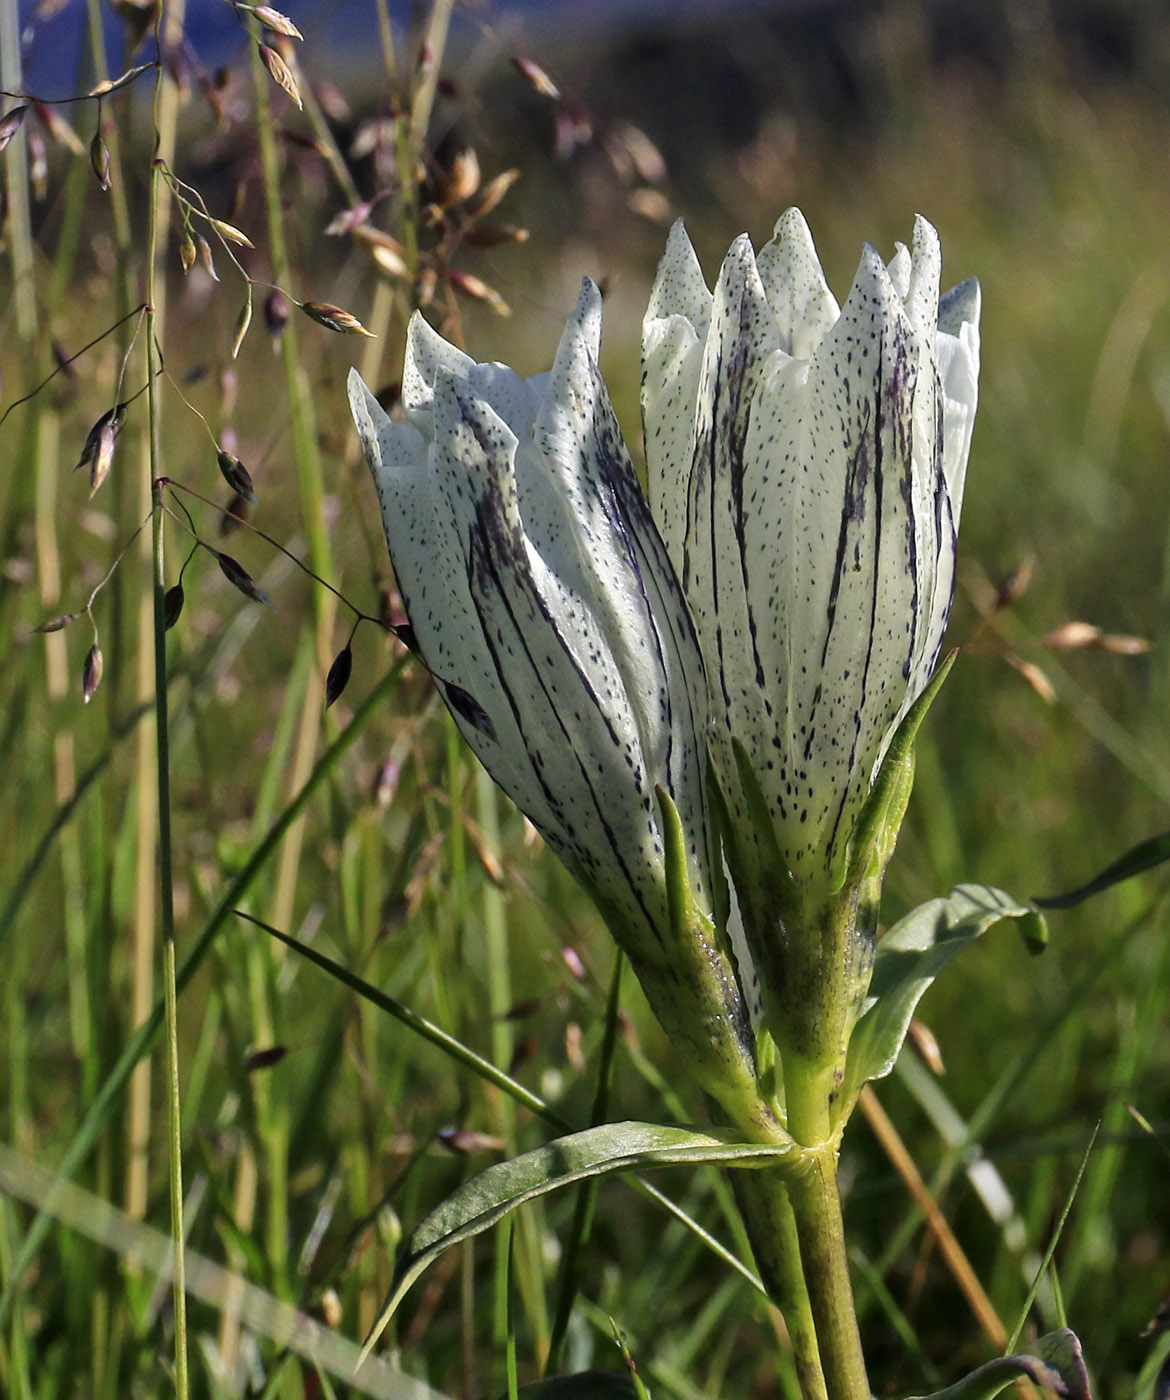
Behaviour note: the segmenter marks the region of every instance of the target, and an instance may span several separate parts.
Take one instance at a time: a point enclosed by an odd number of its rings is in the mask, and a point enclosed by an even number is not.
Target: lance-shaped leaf
[[[607,1124],[564,1137],[542,1147],[486,1169],[454,1193],[415,1229],[397,1262],[393,1283],[380,1317],[366,1343],[367,1350],[379,1336],[415,1279],[446,1249],[493,1226],[522,1204],[565,1186],[618,1171],[677,1165],[717,1164],[741,1168],[776,1168],[792,1157],[795,1149],[738,1142],[731,1132],[718,1130],[699,1131],[675,1126],[629,1121]]]
[[[1016,922],[1032,947],[1041,941],[1043,920],[1036,910],[989,886],[970,884],[956,887],[948,897],[928,901],[901,919],[878,943],[868,997],[851,1037],[838,1117],[848,1114],[863,1083],[887,1075],[897,1059],[918,1002],[936,977],[959,953],[992,926],[1005,918]]]
[[[915,1400],[990,1400],[1018,1378],[1025,1377],[1033,1382],[1043,1395],[1059,1397],[1063,1400],[1091,1400],[1089,1379],[1079,1339],[1069,1328],[1061,1328],[1040,1338],[1030,1351],[993,1359],[951,1386]]]

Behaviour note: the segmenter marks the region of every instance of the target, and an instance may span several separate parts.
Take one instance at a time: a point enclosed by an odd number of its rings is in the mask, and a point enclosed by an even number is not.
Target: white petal
[[[462,351],[445,340],[431,326],[417,310],[409,321],[403,376],[402,398],[407,414],[425,434],[428,430],[429,416],[437,375],[443,370],[465,378],[474,366],[474,361]]]
[[[658,936],[667,927],[662,898],[662,844],[653,784],[660,779],[643,750],[642,695],[632,693],[595,610],[608,600],[580,592],[566,580],[574,574],[574,541],[553,536],[545,539],[547,560],[527,537],[511,465],[517,444],[506,424],[465,386],[453,382],[436,393],[436,463],[448,481],[448,501],[462,542],[471,591],[499,690],[506,698],[522,748],[503,765],[490,738],[473,724],[460,726],[493,775],[518,802],[536,785],[552,819],[540,829],[553,846],[620,908],[626,919]],[[463,471],[472,460],[477,468],[469,490]],[[516,772],[526,781],[522,793],[512,790]]]
[[[895,242],[895,255],[887,265],[887,271],[892,285],[900,298],[905,302],[909,292],[912,263],[910,251],[903,242]]]
[[[932,348],[939,309],[939,288],[941,272],[941,250],[938,235],[933,226],[921,216],[916,216],[914,229],[912,266],[909,284],[903,299],[906,314],[917,332],[924,349]]]
[[[826,283],[807,223],[798,209],[790,207],[775,224],[773,239],[762,248],[757,256],[757,265],[771,308],[776,317],[781,349],[798,358],[810,358],[839,315],[839,308]]]
[[[749,515],[744,554],[754,608],[764,685],[784,706],[769,735],[747,736],[785,848],[798,878],[814,878],[832,860],[850,831],[883,740],[905,697],[918,637],[921,578],[913,513],[913,396],[918,373],[918,344],[880,257],[868,248],[842,315],[815,355],[806,384],[788,373],[772,377],[759,395],[748,441],[748,471],[777,473],[770,485],[789,502],[785,520]]]
[[[516,803],[543,830],[552,823],[552,809],[523,758],[523,741],[488,647],[468,581],[466,539],[447,503],[452,490],[470,500],[475,466],[465,464],[461,480],[444,479],[435,466],[435,453],[410,424],[392,423],[355,370],[350,372],[349,389],[351,408],[379,494],[385,530],[397,581],[422,655],[450,703],[469,742]]]
[[[712,295],[706,283],[697,257],[681,219],[673,223],[652,289],[645,318],[646,323],[679,315],[690,321],[700,336],[705,335],[712,309]]]
[[[651,511],[676,567],[681,567],[685,516],[685,479],[694,451],[695,411],[706,337],[711,315],[712,297],[681,219],[673,225],[657,273],[643,325],[641,402]]]
[[[682,568],[686,523],[686,483],[695,450],[696,415],[705,346],[690,321],[679,315],[645,324],[643,336],[642,411],[650,509],[676,569]]]
[[[551,480],[551,489],[528,489],[526,454],[517,457],[517,471],[524,528],[535,550],[550,564],[562,585],[591,600],[591,609],[630,695],[648,766],[666,783],[690,832],[702,831],[707,823],[693,820],[702,797],[702,741],[705,701],[702,661],[674,570],[651,518],[597,366],[601,300],[597,288],[586,279],[575,316],[569,318],[551,375],[549,394],[537,424],[531,463]],[[703,853],[699,868],[706,868],[708,853]]]
[[[981,295],[978,281],[972,278],[958,285],[944,296],[940,304],[937,354],[944,401],[944,467],[950,492],[956,528],[960,517],[968,458],[977,403],[980,360],[979,320],[981,307]]]

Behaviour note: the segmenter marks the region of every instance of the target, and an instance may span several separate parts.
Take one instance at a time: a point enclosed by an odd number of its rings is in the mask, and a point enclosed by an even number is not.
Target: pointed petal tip
[[[352,416],[365,448],[368,439],[373,436],[378,425],[390,422],[389,417],[356,368],[351,368],[347,377],[347,394]],[[368,457],[370,450],[366,448]]]
[[[940,242],[937,230],[933,224],[920,213],[916,213],[914,219],[913,241],[916,248],[921,244],[925,245],[932,244],[937,247]]]
[[[796,206],[790,206],[781,213],[775,223],[773,233],[778,238],[796,238],[811,244],[812,238],[808,224],[801,210]]]
[[[978,330],[981,312],[981,288],[978,278],[971,277],[953,287],[940,299],[938,324],[940,331],[957,336],[965,323]]]

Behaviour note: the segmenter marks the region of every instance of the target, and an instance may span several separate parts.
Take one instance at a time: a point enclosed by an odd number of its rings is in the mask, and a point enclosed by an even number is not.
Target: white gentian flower
[[[751,825],[732,742],[741,745],[768,809],[779,852],[797,889],[832,891],[844,873],[849,840],[893,733],[935,668],[953,594],[956,535],[975,408],[979,355],[977,282],[967,281],[939,300],[940,252],[936,230],[918,218],[911,252],[901,245],[889,266],[868,246],[843,309],[829,293],[804,217],[793,208],[779,218],[773,239],[755,256],[746,235],[731,247],[712,295],[681,223],[670,234],[643,328],[643,408],[652,510],[683,586],[703,650],[713,719],[713,755],[734,824]]]
[[[587,280],[550,374],[523,380],[502,364],[479,364],[445,341],[417,314],[410,324],[403,387],[406,422],[391,422],[355,371],[350,378],[350,404],[378,490],[391,558],[417,646],[467,741],[492,775],[596,899],[672,1037],[684,1036],[703,1083],[716,1093],[728,1078],[752,1085],[750,1034],[726,941],[715,929],[715,898],[722,886],[706,803],[706,692],[701,655],[686,604],[622,440],[597,363],[601,326],[601,293]],[[672,832],[681,834],[691,917],[680,937],[677,869],[671,870]],[[677,825],[660,800],[660,788],[673,804]]]

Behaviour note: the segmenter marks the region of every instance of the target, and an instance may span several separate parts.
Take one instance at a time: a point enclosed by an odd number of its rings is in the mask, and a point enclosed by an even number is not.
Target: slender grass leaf
[[[888,1075],[898,1057],[917,1004],[932,982],[953,958],[995,923],[1008,918],[1017,922],[1032,948],[1041,945],[1042,917],[1034,909],[987,885],[958,885],[948,897],[927,901],[898,922],[878,944],[867,1003],[851,1037],[841,1100],[842,1112],[849,1112],[863,1083]]]
[[[366,1352],[374,1345],[411,1285],[437,1256],[459,1242],[487,1230],[520,1205],[562,1187],[613,1172],[681,1164],[691,1165],[712,1163],[735,1167],[774,1167],[791,1154],[791,1149],[735,1141],[728,1130],[703,1132],[677,1126],[627,1121],[611,1123],[570,1135],[485,1170],[456,1191],[416,1228],[397,1264],[393,1285],[379,1318],[365,1344]]]
[[[1087,883],[1068,892],[1047,897],[1034,897],[1033,902],[1042,908],[1063,909],[1071,907],[1122,882],[1145,872],[1170,859],[1170,831],[1141,842],[1108,866]]]
[[[176,970],[176,990],[180,995],[204,960],[234,905],[244,896],[293,823],[383,702],[397,680],[403,664],[397,661],[356,711],[352,720],[320,758],[308,778],[228,884],[198,934],[183,954]],[[129,1081],[134,1068],[152,1044],[163,1023],[163,1001],[160,997],[121,1053],[86,1110],[85,1117],[56,1168],[57,1177],[71,1179],[88,1156]],[[17,1248],[0,1297],[0,1327],[6,1325],[24,1277],[50,1227],[51,1217],[41,1206]],[[0,935],[6,930],[61,825],[55,821],[36,853],[37,865],[29,864],[27,883],[23,877],[0,914]],[[79,785],[74,802],[102,769],[96,763]]]

